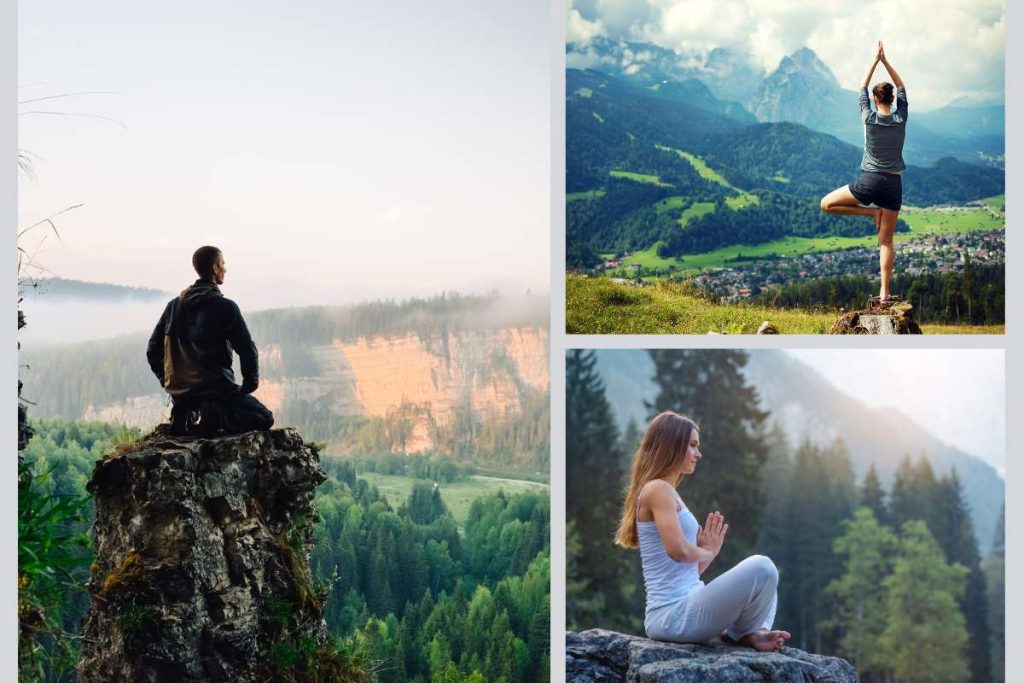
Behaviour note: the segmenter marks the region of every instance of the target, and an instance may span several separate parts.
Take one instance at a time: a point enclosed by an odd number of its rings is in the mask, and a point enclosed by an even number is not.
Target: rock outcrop
[[[913,307],[910,303],[894,299],[891,303],[870,305],[866,308],[845,313],[835,322],[830,330],[830,334],[863,334],[882,335],[905,334],[921,334],[922,330],[918,324],[913,318]]]
[[[85,682],[137,681],[187,683],[203,681],[252,682],[274,680],[359,680],[360,675],[335,655],[321,615],[325,592],[313,585],[308,562],[316,513],[313,507],[314,490],[325,478],[316,450],[288,429],[209,439],[168,438],[159,430],[135,446],[122,447],[97,464],[87,488],[96,497],[95,560],[88,588],[92,601],[85,624],[78,680]]]
[[[850,663],[840,658],[809,654],[796,648],[784,647],[780,653],[761,653],[745,647],[724,644],[717,640],[703,644],[680,644],[661,642],[600,629],[594,629],[578,633],[568,632],[566,642],[566,683],[596,682],[661,683],[757,683],[768,681],[775,683],[857,683],[857,674]]]

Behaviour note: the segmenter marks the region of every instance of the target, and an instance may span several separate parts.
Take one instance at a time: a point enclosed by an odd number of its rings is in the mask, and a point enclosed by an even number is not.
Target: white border
[[[551,623],[551,682],[563,681],[565,676],[565,571],[566,567],[565,524],[566,511],[565,498],[566,473],[565,460],[565,288],[564,265],[565,241],[565,34],[566,0],[552,0],[551,11],[552,30],[551,63],[551,170],[551,272],[550,381],[551,411],[550,437],[551,545],[551,576],[550,599]]]
[[[0,2],[0,25],[2,29],[0,65],[0,82],[3,92],[8,92],[15,100],[4,107],[0,116],[0,128],[3,132],[2,158],[9,159],[0,165],[0,204],[8,247],[4,250],[12,260],[9,264],[9,283],[12,287],[7,314],[0,316],[8,321],[0,335],[0,396],[0,416],[6,415],[1,431],[6,448],[2,449],[5,473],[0,479],[7,494],[0,494],[0,541],[7,550],[0,573],[0,606],[4,636],[0,636],[0,656],[3,670],[9,672],[5,680],[17,681],[17,546],[16,409],[17,354],[15,317],[16,301],[12,291],[17,277],[16,255],[17,211],[17,168],[14,162],[17,150],[17,6],[15,2]]]

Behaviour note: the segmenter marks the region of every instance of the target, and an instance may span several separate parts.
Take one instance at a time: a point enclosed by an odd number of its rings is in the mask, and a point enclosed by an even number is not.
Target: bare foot
[[[882,220],[882,210],[877,208],[874,212],[874,220],[876,231],[876,233],[880,233],[880,231]]]
[[[763,629],[747,635],[740,639],[740,643],[761,652],[768,652],[779,651],[782,647],[785,641],[791,637],[791,633],[780,630],[772,630]]]

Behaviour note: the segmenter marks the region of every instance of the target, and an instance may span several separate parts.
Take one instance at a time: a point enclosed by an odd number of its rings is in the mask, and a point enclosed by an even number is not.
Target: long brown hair
[[[693,420],[671,411],[667,411],[659,414],[651,421],[634,456],[630,482],[623,509],[620,525],[614,539],[616,544],[628,548],[635,548],[639,545],[636,524],[638,495],[643,486],[652,480],[664,477],[677,468],[690,442],[692,432],[699,428]],[[681,473],[672,484],[678,486],[682,478]]]

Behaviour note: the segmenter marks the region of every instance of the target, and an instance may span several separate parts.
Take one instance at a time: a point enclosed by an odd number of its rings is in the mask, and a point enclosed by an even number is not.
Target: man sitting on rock
[[[148,342],[147,359],[152,370],[173,400],[171,415],[171,435],[195,434],[199,417],[199,433],[204,437],[213,437],[221,430],[230,434],[269,429],[273,423],[273,414],[251,394],[259,387],[258,352],[237,305],[223,296],[219,288],[224,282],[226,271],[223,253],[216,247],[202,246],[193,254],[192,263],[200,279],[168,303]],[[241,386],[236,385],[232,365],[232,349],[239,355],[242,378]]]

